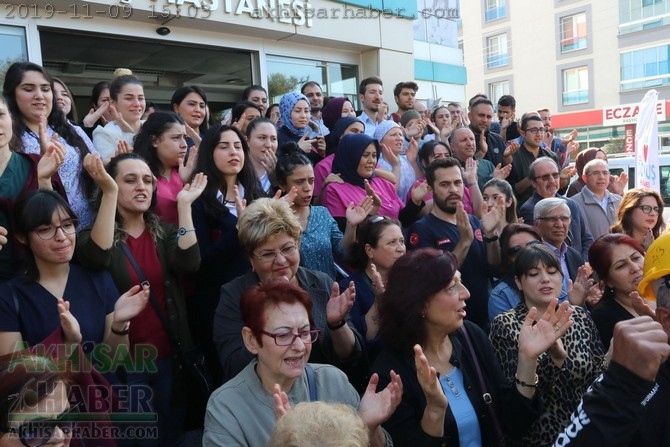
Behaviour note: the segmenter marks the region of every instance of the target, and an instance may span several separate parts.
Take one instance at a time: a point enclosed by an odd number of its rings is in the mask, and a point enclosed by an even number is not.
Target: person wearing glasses
[[[23,248],[25,266],[21,274],[0,285],[0,356],[31,346],[51,343],[46,339],[62,326],[62,311],[69,308],[80,329],[80,339],[84,353],[91,353],[98,344],[103,343],[113,350],[119,345],[129,343],[127,328],[129,321],[140,313],[148,301],[148,290],[141,290],[140,286],[129,287],[127,292],[120,296],[110,274],[105,271],[96,272],[71,262],[77,241],[76,233],[78,221],[67,201],[54,191],[38,190],[25,196],[15,206],[15,228],[16,238]],[[68,341],[68,332],[64,331],[64,338]]]
[[[266,198],[259,198],[247,206],[240,214],[237,225],[239,242],[252,267],[247,273],[223,285],[214,319],[214,336],[223,370],[223,382],[233,378],[252,361],[253,355],[243,341],[242,330],[244,324],[240,308],[240,296],[251,287],[277,279],[287,281],[306,290],[314,303],[311,313],[316,329],[322,331],[318,341],[313,347],[311,357],[312,362],[333,364],[343,368],[353,367],[361,361],[363,339],[353,326],[348,316],[355,298],[355,288],[352,281],[341,294],[339,287],[327,274],[300,266],[300,245],[302,229],[298,218],[286,201]]]
[[[543,409],[539,417],[522,436],[509,439],[506,445],[549,446],[570,420],[570,415],[584,393],[606,365],[604,348],[595,325],[586,310],[580,306],[568,306],[572,314],[570,318],[572,325],[561,336],[556,338],[536,359],[537,367],[534,383],[529,384],[542,398]],[[521,339],[524,328],[530,318],[533,322],[540,320],[549,309],[553,312],[565,281],[561,264],[551,249],[541,244],[534,244],[521,249],[514,261],[514,277],[521,296],[520,303],[512,309],[497,316],[492,322],[489,337],[505,378],[511,383],[516,380],[521,356]],[[555,327],[556,332],[561,328]]]
[[[593,237],[586,226],[585,217],[578,206],[574,201],[559,194],[560,180],[564,173],[560,171],[556,162],[548,157],[542,157],[531,163],[529,171],[529,176],[532,180],[534,191],[530,197],[521,207],[518,215],[523,218],[525,223],[532,224],[534,220],[534,208],[540,200],[548,198],[559,198],[564,201],[570,211],[571,218],[569,228],[568,244],[580,253],[584,259],[588,260],[588,249],[593,241]]]
[[[208,403],[203,438],[203,446],[224,446],[266,447],[277,419],[301,402],[321,401],[345,404],[358,410],[370,434],[371,446],[387,446],[387,435],[380,426],[394,411],[400,401],[402,385],[398,376],[391,372],[392,380],[384,390],[376,393],[377,375],[372,378],[362,399],[348,381],[346,375],[336,367],[314,363],[313,349],[319,346],[323,333],[314,319],[316,303],[302,287],[284,279],[273,278],[251,287],[239,299],[239,310],[243,324],[240,335],[246,348],[253,356],[248,365],[232,379],[213,393]]]
[[[635,188],[627,191],[624,195],[618,209],[617,220],[610,229],[610,232],[627,234],[635,239],[646,249],[650,246],[653,241],[662,233],[665,227],[662,216],[664,205],[663,199],[658,192],[651,189],[641,188]]]
[[[505,164],[512,162],[512,171],[507,179],[514,189],[518,202],[518,206],[522,206],[532,195],[536,186],[534,182],[535,175],[531,175],[530,167],[534,161],[544,157],[551,159],[558,165],[559,162],[558,155],[549,150],[542,147],[542,142],[545,135],[544,125],[538,113],[527,113],[523,115],[520,126],[520,132],[524,142],[510,155],[505,160]],[[569,175],[567,169],[573,168],[564,168],[565,173],[561,172],[561,188],[567,187],[569,179],[573,174]],[[526,222],[530,224],[530,215]],[[556,180],[560,179],[556,176]]]
[[[607,189],[610,183],[610,172],[606,161],[599,159],[595,159],[585,164],[582,177],[585,184],[581,191],[572,198],[579,207],[584,216],[588,216],[585,222],[587,228],[595,239],[605,234],[609,233],[609,228],[616,222],[619,205],[622,199],[620,195],[610,193]]]

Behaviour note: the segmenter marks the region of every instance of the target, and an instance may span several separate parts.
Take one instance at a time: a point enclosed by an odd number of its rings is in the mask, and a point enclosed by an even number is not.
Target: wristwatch
[[[482,236],[485,243],[491,243],[497,241],[499,238],[498,234],[495,234],[491,237]]]

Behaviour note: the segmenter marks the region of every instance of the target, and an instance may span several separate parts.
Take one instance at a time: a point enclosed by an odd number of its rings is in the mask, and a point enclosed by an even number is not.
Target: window
[[[621,53],[621,91],[625,91],[653,87],[670,85],[670,45],[659,46]]]
[[[506,16],[506,0],[485,0],[485,22],[489,22],[503,18]]]
[[[577,67],[563,70],[563,82],[562,105],[571,105],[587,103],[589,102],[589,79],[588,68],[584,66],[585,67]]]
[[[587,36],[586,13],[581,13],[560,18],[560,49],[562,53],[583,49],[587,47]]]
[[[0,25],[0,81],[4,81],[4,74],[12,63],[19,61],[28,61],[28,54],[25,28],[21,27]]]
[[[661,26],[670,24],[670,0],[619,0],[619,33],[623,34]]]
[[[508,57],[507,34],[501,34],[493,36],[487,38],[487,68],[494,68],[508,65]]]
[[[356,107],[357,102],[358,74],[358,66],[336,63],[267,55],[267,62],[269,99],[270,103],[278,103],[283,94],[292,91],[299,91],[303,83],[309,80],[318,82],[322,88],[324,96],[346,97],[350,98]]]
[[[510,85],[509,81],[503,81],[493,82],[489,83],[489,87],[488,92],[489,98],[493,104],[497,104],[497,103],[501,96],[505,95],[510,94]]]

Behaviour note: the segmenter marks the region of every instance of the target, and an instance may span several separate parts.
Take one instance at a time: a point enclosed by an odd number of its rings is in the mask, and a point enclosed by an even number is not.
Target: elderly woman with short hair
[[[278,279],[289,282],[304,289],[312,299],[314,306],[311,313],[316,329],[322,330],[319,339],[314,345],[311,360],[316,362],[334,364],[346,368],[359,361],[362,351],[362,339],[350,323],[348,315],[355,299],[355,289],[352,282],[341,295],[338,286],[324,273],[300,267],[300,253],[301,225],[286,201],[261,198],[248,205],[238,219],[239,241],[252,266],[252,270],[223,286],[219,303],[214,319],[214,340],[217,346],[224,373],[224,381],[232,378],[244,368],[254,357],[245,347],[241,334],[243,323],[240,310],[240,297],[250,287]]]
[[[295,282],[264,276],[261,283],[244,292],[239,304],[243,325],[240,336],[246,349],[256,357],[236,376],[213,393],[208,403],[203,440],[203,446],[220,445],[254,447],[266,447],[277,417],[292,411],[291,407],[301,402],[314,401],[339,402],[357,409],[365,424],[373,447],[392,445],[379,425],[391,415],[399,403],[402,390],[400,378],[391,371],[391,382],[383,391],[375,392],[379,376],[373,375],[362,399],[342,371],[330,365],[307,363],[313,348],[319,348],[322,335],[329,336],[315,324],[315,307],[320,304]],[[281,251],[296,244],[295,240],[282,245]],[[261,254],[277,253],[261,247]],[[294,247],[288,251],[298,252]]]

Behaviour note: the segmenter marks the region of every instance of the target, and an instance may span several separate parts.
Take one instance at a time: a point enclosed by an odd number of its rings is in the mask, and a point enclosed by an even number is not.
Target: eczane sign
[[[603,126],[617,126],[629,124],[636,124],[638,120],[639,108],[639,104],[627,104],[603,108]],[[665,106],[665,101],[658,101],[656,104],[656,112],[659,121],[663,121],[666,119]]]

